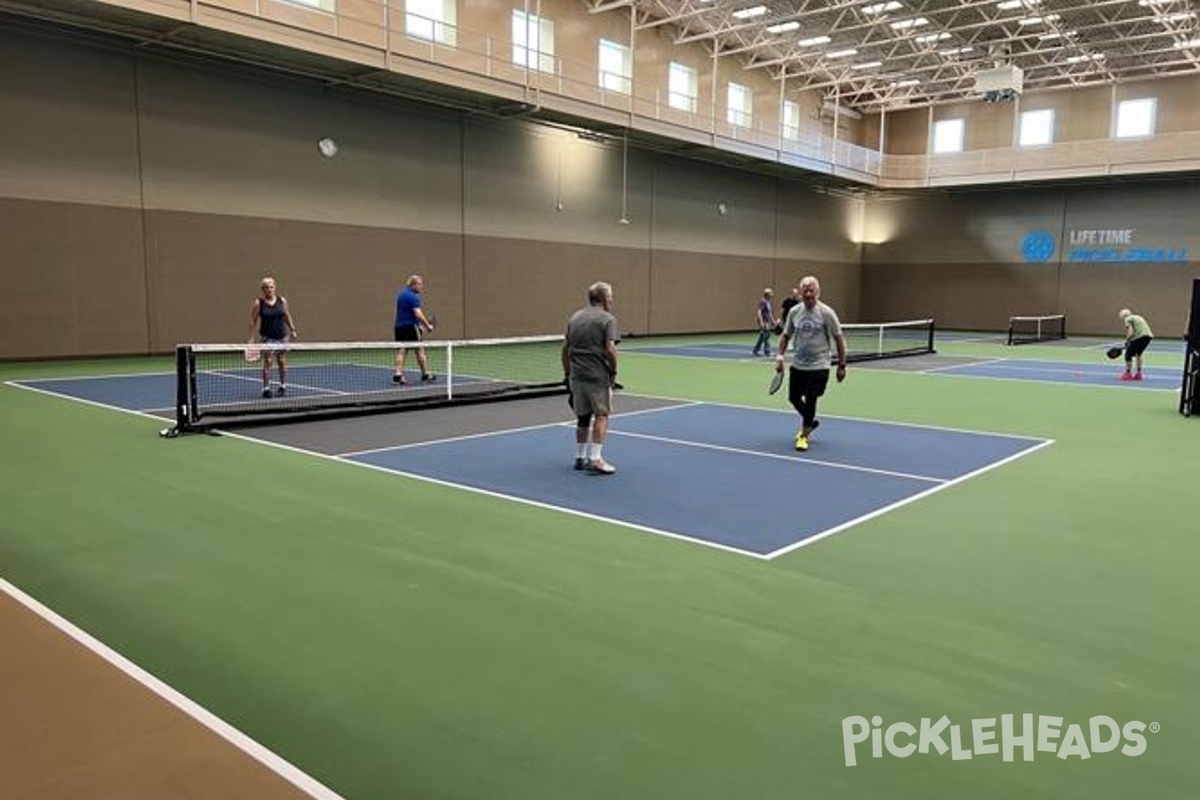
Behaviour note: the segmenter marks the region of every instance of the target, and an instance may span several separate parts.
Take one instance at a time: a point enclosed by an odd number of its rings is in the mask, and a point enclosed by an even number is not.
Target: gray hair
[[[606,282],[599,281],[589,286],[587,294],[590,305],[600,305],[608,298],[612,296],[613,292],[611,285]]]
[[[798,285],[801,289],[807,283],[811,283],[819,297],[820,292],[820,285],[818,279],[814,276],[809,275],[802,278]]]

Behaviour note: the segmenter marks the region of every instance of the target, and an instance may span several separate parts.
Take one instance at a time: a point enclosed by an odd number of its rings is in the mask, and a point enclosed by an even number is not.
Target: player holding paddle
[[[394,336],[396,342],[419,342],[422,338],[422,334],[433,330],[434,324],[432,319],[426,315],[421,306],[424,281],[422,276],[414,274],[407,279],[405,286],[397,296],[394,326]],[[393,383],[405,384],[404,367],[408,348],[401,346],[396,351],[394,368]],[[432,381],[436,378],[429,372],[426,353],[424,347],[417,347],[416,356],[421,372],[421,381]]]
[[[1153,333],[1144,317],[1133,313],[1128,309],[1122,309],[1119,313],[1119,317],[1125,325],[1126,334],[1124,351],[1125,365],[1125,371],[1119,378],[1123,381],[1142,381],[1143,354],[1153,340]],[[1136,373],[1131,371],[1136,359]]]
[[[802,417],[802,426],[796,435],[794,444],[797,451],[806,451],[809,446],[808,437],[820,425],[816,415],[818,398],[825,394],[830,372],[832,351],[836,346],[837,360],[836,380],[840,383],[845,379],[847,354],[845,340],[838,315],[832,307],[819,301],[820,289],[818,280],[812,276],[805,276],[799,284],[801,303],[793,307],[784,323],[784,329],[778,344],[776,369],[778,381],[782,376],[788,344],[795,339],[795,349],[789,373],[789,401]]]
[[[617,469],[604,460],[602,453],[610,413],[617,368],[616,344],[619,339],[617,320],[611,312],[613,304],[613,289],[607,282],[597,282],[590,286],[587,294],[589,305],[575,312],[569,319],[561,353],[563,373],[570,393],[569,402],[577,418],[575,468],[597,475],[612,475]]]
[[[262,363],[262,396],[267,399],[273,395],[270,386],[270,371],[272,358],[276,360],[279,380],[278,395],[286,395],[286,346],[290,339],[297,336],[297,330],[292,319],[286,298],[277,294],[276,282],[272,276],[263,277],[260,285],[261,295],[252,301],[250,320],[250,345],[245,354],[248,361],[259,360],[255,356],[260,354]],[[254,345],[268,345],[256,349]]]

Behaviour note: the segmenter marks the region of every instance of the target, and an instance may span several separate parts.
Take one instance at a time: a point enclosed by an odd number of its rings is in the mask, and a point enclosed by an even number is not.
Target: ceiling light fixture
[[[761,16],[767,13],[767,7],[763,5],[760,5],[733,11],[732,16],[738,19],[748,19]]]

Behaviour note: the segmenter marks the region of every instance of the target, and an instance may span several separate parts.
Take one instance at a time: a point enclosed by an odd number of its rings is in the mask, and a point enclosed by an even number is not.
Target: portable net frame
[[[176,433],[202,430],[218,425],[358,413],[379,410],[417,408],[472,403],[565,392],[560,356],[562,336],[546,336],[410,343],[381,342],[260,344],[184,344],[176,347]],[[407,350],[403,383],[394,381],[396,354],[402,349]],[[286,392],[279,392],[278,356],[286,356]],[[431,380],[422,380],[416,350],[424,349]],[[264,396],[263,368],[269,363],[271,396]],[[259,359],[251,362],[257,346]]]
[[[854,362],[913,355],[934,353],[935,324],[933,319],[880,323],[850,323],[842,325],[842,331],[846,341],[848,361]]]
[[[1007,345],[1014,345],[1066,339],[1066,314],[1039,316],[1010,316]]]

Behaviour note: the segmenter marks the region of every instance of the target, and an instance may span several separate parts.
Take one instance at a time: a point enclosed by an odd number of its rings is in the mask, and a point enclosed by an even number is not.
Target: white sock
[[[584,442],[585,443],[577,443],[576,452],[576,458],[582,459],[587,457],[588,443]]]
[[[602,444],[593,443],[591,449],[591,461],[598,461],[602,460]]]

